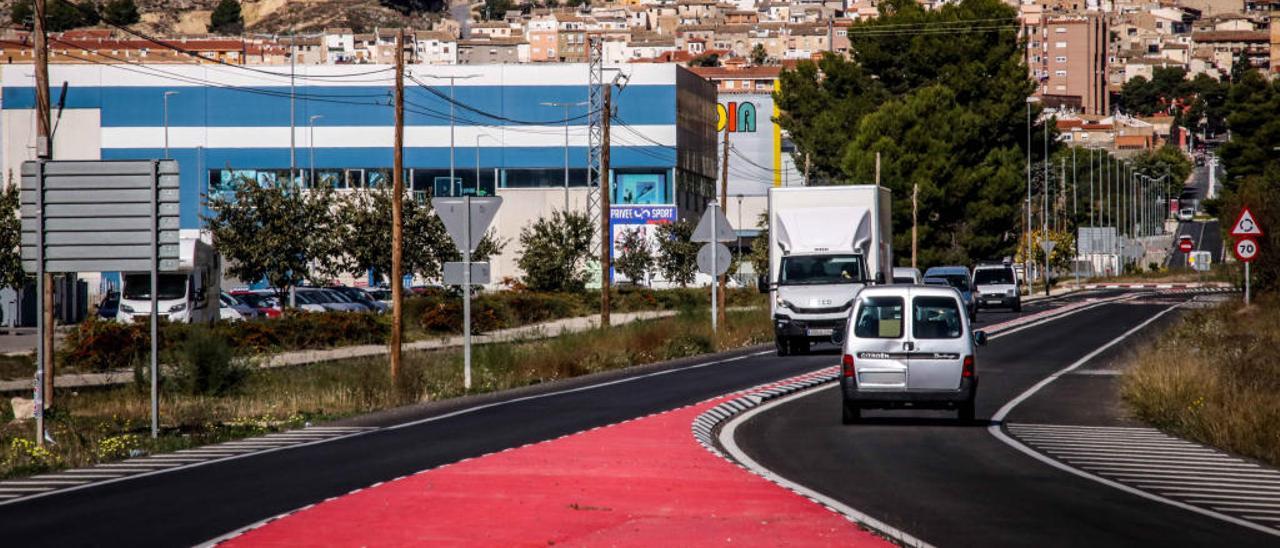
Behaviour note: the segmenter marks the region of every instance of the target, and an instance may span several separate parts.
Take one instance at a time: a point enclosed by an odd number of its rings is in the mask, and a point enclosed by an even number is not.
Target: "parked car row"
[[[354,287],[337,286],[333,287],[302,287],[295,290],[295,304],[300,309],[313,312],[327,312],[332,311],[385,313],[391,308],[383,299],[384,294],[389,301],[389,290],[375,288],[367,289]],[[223,321],[238,321],[277,318],[281,316],[284,307],[272,290],[241,289],[219,294],[219,318]],[[120,316],[121,305],[119,291],[111,291],[98,303],[97,314],[101,319],[115,319],[125,321]],[[135,310],[129,309],[130,318]]]

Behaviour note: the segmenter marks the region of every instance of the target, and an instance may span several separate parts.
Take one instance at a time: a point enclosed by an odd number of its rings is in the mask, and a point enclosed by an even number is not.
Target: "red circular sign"
[[[1190,253],[1194,248],[1194,244],[1193,239],[1187,238],[1179,240],[1179,250],[1184,253]]]
[[[1251,262],[1257,258],[1259,250],[1256,240],[1249,238],[1241,238],[1234,243],[1233,250],[1237,258],[1243,262]]]

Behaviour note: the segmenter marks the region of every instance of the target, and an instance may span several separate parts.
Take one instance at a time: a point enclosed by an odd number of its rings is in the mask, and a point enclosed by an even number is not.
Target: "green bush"
[[[231,346],[225,336],[213,329],[203,326],[194,326],[188,333],[179,355],[177,371],[173,378],[174,385],[183,392],[190,395],[220,396],[232,392],[242,384],[249,374],[249,370],[244,366],[233,363]]]

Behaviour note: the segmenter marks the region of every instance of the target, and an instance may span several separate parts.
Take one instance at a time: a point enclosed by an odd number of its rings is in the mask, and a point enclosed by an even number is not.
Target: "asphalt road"
[[[197,544],[262,520],[366,486],[447,463],[674,408],[744,388],[833,365],[838,360],[835,346],[811,355],[783,358],[757,352],[740,360],[704,366],[723,355],[557,383],[511,393],[457,400],[363,417],[346,423],[385,428],[353,437],[84,488],[0,506],[0,538],[12,546],[54,546],[106,544],[137,546],[165,546]],[[1018,316],[1010,311],[982,311],[978,325],[988,325]],[[1022,314],[1031,314],[1077,296],[1067,296],[1025,304]],[[624,381],[588,389],[579,389],[613,381]]]
[[[1215,264],[1223,260],[1223,243],[1219,220],[1179,222],[1177,235],[1174,240],[1175,247],[1173,251],[1168,257],[1169,265],[1174,268],[1185,268],[1187,264],[1187,255],[1176,248],[1176,244],[1179,238],[1184,235],[1190,236],[1195,243],[1194,251],[1208,251],[1211,255]],[[1197,202],[1204,199],[1208,191],[1208,166],[1195,167],[1191,182],[1183,188],[1181,196],[1185,204],[1191,199]]]
[[[959,424],[951,411],[870,411],[864,424],[846,427],[839,422],[840,396],[835,384],[766,411],[737,427],[736,443],[753,459],[773,471],[935,545],[948,546],[1228,546],[1276,545],[1274,537],[1151,501],[1057,470],[1000,442],[987,431],[989,417],[1004,404],[1044,378],[1079,359],[1166,308],[1168,303],[1107,304],[992,340],[978,355],[980,382],[977,424]],[[1016,409],[1008,420],[1016,423],[1024,412],[1033,421],[1088,421],[1093,414],[1114,414],[1114,393],[1084,393],[1045,389]],[[1131,344],[1120,344],[1094,359],[1107,360],[1132,349]]]

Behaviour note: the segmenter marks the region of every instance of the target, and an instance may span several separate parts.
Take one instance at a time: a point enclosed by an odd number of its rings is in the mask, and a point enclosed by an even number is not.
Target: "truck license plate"
[[[807,329],[807,336],[829,336],[833,334],[833,329],[829,328],[823,329]]]

